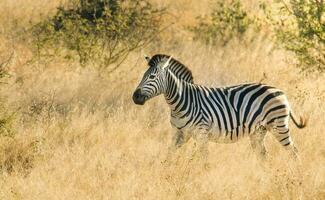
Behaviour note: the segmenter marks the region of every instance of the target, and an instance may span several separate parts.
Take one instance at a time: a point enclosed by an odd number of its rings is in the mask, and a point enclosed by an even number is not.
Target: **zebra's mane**
[[[190,70],[183,64],[177,60],[173,58],[172,58],[169,63],[169,65],[168,69],[178,78],[190,83],[194,83],[194,78],[193,78],[191,70]],[[168,59],[170,56],[162,54],[156,54],[150,59],[149,64],[150,67],[155,67],[159,64],[158,63],[165,59]]]

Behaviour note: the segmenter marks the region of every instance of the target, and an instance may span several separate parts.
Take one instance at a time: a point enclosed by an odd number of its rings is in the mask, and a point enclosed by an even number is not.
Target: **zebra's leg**
[[[202,156],[206,157],[208,154],[208,134],[207,132],[204,132],[197,134],[195,137],[196,140],[199,148],[198,149],[200,154],[202,154]]]
[[[209,136],[208,131],[207,131],[203,129],[198,131],[197,131],[194,136],[195,136],[194,138],[196,141],[197,146],[197,150],[195,154],[197,155],[198,160],[200,164],[202,164],[205,169],[207,169],[209,168],[208,157],[208,144]]]
[[[300,199],[303,195],[303,189],[302,185],[303,181],[302,164],[299,156],[297,147],[294,144],[291,137],[289,128],[288,127],[288,121],[278,121],[275,126],[275,130],[274,135],[275,137],[284,148],[290,153],[290,157],[294,157],[294,162],[287,162],[287,166],[290,171],[293,175],[290,176],[291,182],[293,187],[293,191],[298,189],[298,193],[294,192],[298,195],[295,199]]]
[[[169,148],[169,150],[173,152],[179,148],[185,143],[189,140],[189,137],[185,137],[184,133],[180,130],[177,130],[173,136],[172,138],[172,142]]]
[[[258,155],[258,157],[261,161],[265,161],[265,160],[267,153],[265,146],[264,141],[267,131],[267,130],[264,126],[260,126],[254,133],[250,135],[250,137],[251,145],[253,149]]]
[[[298,154],[298,150],[296,146],[294,144],[291,137],[289,127],[288,129],[288,124],[284,122],[280,123],[277,123],[275,129],[276,130],[274,134],[275,137],[278,141],[284,148],[290,152],[291,157],[292,157],[300,162],[300,158]]]
[[[182,131],[177,129],[172,138],[172,140],[170,146],[169,146],[166,158],[163,162],[164,163],[165,163],[171,159],[177,150],[178,149],[186,143],[190,138],[189,136],[185,136],[183,132]]]

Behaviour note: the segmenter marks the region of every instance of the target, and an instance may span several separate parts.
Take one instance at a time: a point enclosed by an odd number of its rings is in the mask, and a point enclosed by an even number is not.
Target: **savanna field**
[[[263,24],[256,28],[249,28],[239,36],[235,35],[225,41],[207,42],[200,39],[201,35],[189,28],[197,25],[200,20],[196,16],[209,16],[218,1],[210,1],[180,0],[174,1],[150,0],[151,5],[166,12],[161,20],[161,28],[149,35],[159,34],[159,38],[151,40],[131,51],[121,60],[98,65],[99,58],[95,57],[89,62],[81,62],[82,53],[65,54],[75,42],[74,36],[68,40],[74,42],[56,51],[44,45],[35,45],[35,34],[30,33],[35,25],[56,15],[59,6],[66,6],[70,2],[58,0],[0,0],[0,62],[1,66],[0,97],[0,199],[221,199],[287,199],[325,199],[325,75],[318,70],[307,70],[299,66],[295,52],[279,47],[270,26]],[[145,54],[152,56],[158,53],[171,55],[192,69],[195,83],[217,87],[227,86],[247,82],[262,82],[282,89],[287,95],[295,114],[309,117],[307,128],[298,129],[290,122],[293,139],[298,149],[301,160],[300,173],[296,173],[297,164],[269,133],[265,139],[269,157],[263,166],[251,148],[248,137],[233,144],[223,144],[209,143],[208,167],[203,167],[195,157],[197,150],[195,140],[191,140],[174,154],[167,165],[165,161],[173,131],[169,121],[169,109],[162,96],[150,100],[143,106],[134,105],[132,95],[147,68],[147,64],[144,58]],[[260,16],[264,15],[257,2],[241,0],[242,7],[249,15]],[[51,55],[39,53],[42,48]],[[324,50],[324,43],[319,43],[319,48]],[[320,57],[320,68],[325,68]],[[96,45],[86,44],[87,49]],[[86,42],[89,34],[85,33]],[[324,13],[320,21],[325,19]],[[324,59],[324,51],[320,55]],[[52,47],[59,43],[53,42]],[[322,38],[325,32],[320,32]]]

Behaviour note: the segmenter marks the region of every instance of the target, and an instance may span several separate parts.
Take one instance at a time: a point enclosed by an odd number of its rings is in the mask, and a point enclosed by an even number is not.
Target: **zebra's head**
[[[147,100],[152,98],[163,93],[165,89],[165,74],[166,70],[169,65],[172,58],[171,56],[167,56],[159,57],[156,54],[156,58],[155,56],[151,58],[150,58],[146,56],[145,59],[147,60],[149,67],[145,73],[144,74],[142,79],[140,83],[133,94],[133,99],[134,103],[139,105],[143,105]]]

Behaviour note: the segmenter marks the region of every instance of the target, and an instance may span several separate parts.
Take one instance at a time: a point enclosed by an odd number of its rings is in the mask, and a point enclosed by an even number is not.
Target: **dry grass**
[[[96,70],[90,67],[82,68],[77,64],[56,60],[46,65],[25,65],[31,53],[18,40],[8,39],[10,32],[3,23],[1,28],[7,30],[0,34],[0,56],[5,58],[9,51],[14,50],[15,54],[10,66],[10,77],[5,85],[1,85],[1,92],[10,108],[16,110],[15,137],[0,137],[0,199],[296,199],[301,189],[304,199],[325,199],[325,142],[324,137],[325,125],[325,76],[304,76],[285,60],[291,60],[289,53],[278,51],[271,51],[273,44],[262,36],[251,35],[253,42],[233,41],[228,46],[221,48],[208,47],[182,39],[177,47],[163,43],[158,52],[165,52],[182,61],[192,69],[197,83],[213,86],[229,85],[249,81],[261,81],[276,86],[286,91],[296,113],[308,115],[310,119],[309,126],[301,131],[292,127],[293,137],[299,149],[302,162],[302,176],[295,172],[295,163],[291,161],[287,154],[271,136],[267,137],[267,145],[269,157],[266,167],[262,168],[249,145],[249,141],[245,139],[235,144],[209,144],[209,169],[204,168],[195,158],[196,151],[195,142],[191,141],[177,152],[168,165],[161,162],[165,159],[172,132],[169,122],[169,112],[162,97],[155,98],[142,107],[134,105],[130,97],[146,67],[142,54],[133,53],[115,74],[100,76]],[[60,1],[50,1],[46,4],[40,0],[29,1],[1,1],[0,6],[1,11],[7,10],[6,15],[16,19],[41,12],[41,6],[50,11]],[[196,1],[179,1],[175,8],[182,2],[189,2],[185,12],[192,14],[205,10],[202,5],[196,9]],[[16,12],[8,12],[9,8]],[[1,22],[7,21],[2,18]]]

